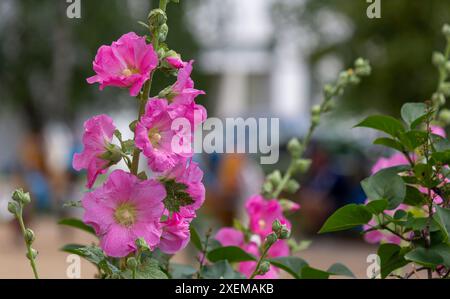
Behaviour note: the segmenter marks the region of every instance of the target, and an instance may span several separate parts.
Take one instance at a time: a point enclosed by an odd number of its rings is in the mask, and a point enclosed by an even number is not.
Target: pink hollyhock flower
[[[103,186],[93,191],[86,194],[82,200],[82,205],[84,209],[83,221],[88,225],[92,226],[100,239],[100,245],[107,255],[113,257],[124,257],[136,250],[135,241],[139,238],[143,238],[151,248],[156,247],[159,243],[162,231],[159,222],[163,214],[164,210],[163,200],[166,196],[165,188],[156,180],[150,180],[142,181],[132,174],[119,170],[112,172]]]
[[[113,121],[108,115],[99,115],[91,118],[84,123],[85,130],[82,141],[84,146],[83,152],[75,154],[73,158],[73,168],[78,171],[83,169],[87,169],[87,188],[91,188],[95,182],[98,175],[106,173],[109,161],[101,158],[102,154],[107,152],[106,146],[111,143],[116,127],[114,126]]]
[[[124,88],[130,88],[130,96],[137,96],[145,82],[149,80],[150,74],[158,65],[158,57],[152,46],[146,43],[145,37],[141,37],[132,32],[122,36],[110,46],[104,46],[100,47],[94,60],[93,67],[96,75],[87,79],[87,82],[91,84],[96,83],[100,83],[100,89],[102,90],[107,86],[114,86]]]
[[[275,220],[279,220],[283,224],[290,228],[291,224],[284,216],[282,207],[279,202],[275,199],[269,200],[264,199],[261,195],[255,195],[248,199],[246,205],[246,209],[250,219],[249,226],[251,231],[260,235],[263,239],[272,232],[272,224]]]
[[[163,172],[169,170],[179,163],[184,163],[187,157],[192,156],[193,152],[191,147],[192,133],[186,130],[182,127],[174,129],[172,127],[172,123],[176,118],[174,114],[169,114],[168,102],[165,99],[150,99],[146,106],[146,110],[136,127],[136,146],[143,151],[143,153],[148,159],[148,164],[152,171],[159,172]],[[174,143],[173,140],[178,140],[178,143]],[[177,117],[184,117],[182,114]]]
[[[168,64],[172,67],[176,69],[180,69],[184,67],[185,63],[178,57],[171,56],[173,57],[167,57],[166,60]]]
[[[199,95],[205,94],[205,92],[200,90],[194,89],[194,83],[190,76],[192,72],[193,67],[192,66],[194,62],[192,59],[189,63],[184,63],[184,67],[179,70],[177,79],[176,83],[172,87],[172,91],[176,96],[172,99],[173,103],[180,104],[190,104]]]
[[[409,163],[407,159],[403,154],[399,153],[396,153],[390,157],[386,158],[381,158],[376,162],[372,168],[371,173],[374,174],[383,169],[396,166],[405,165],[409,165]]]
[[[195,203],[184,207],[187,209],[192,210],[196,210],[200,208],[203,204],[205,199],[205,188],[202,182],[203,176],[203,172],[200,168],[197,163],[191,161],[188,165],[180,163],[170,170],[164,175],[165,179],[171,179],[175,180],[175,182],[183,184],[187,187],[186,191]]]
[[[239,247],[258,258],[260,255],[259,248],[257,244],[253,242],[245,243],[244,233],[233,228],[223,228],[217,232],[215,239],[220,242],[222,246],[235,246]],[[270,258],[285,256],[289,256],[290,254],[289,246],[285,240],[278,240],[269,250],[267,256]],[[252,261],[247,262],[242,262],[238,264],[238,271],[244,275],[249,278],[252,274],[255,269],[257,263]],[[256,276],[255,278],[260,279],[274,279],[278,278],[279,273],[279,269],[275,267],[271,266],[269,271],[265,274]]]
[[[430,128],[431,129],[431,133],[432,133],[441,137],[446,138],[446,134],[445,129],[439,126],[432,125]]]
[[[190,214],[186,215],[188,217],[184,217],[184,212],[182,211],[179,213],[174,213],[165,221],[161,223],[162,227],[162,233],[159,248],[163,253],[170,254],[174,254],[179,251],[185,248],[188,243],[190,239],[190,231],[189,226],[192,219]]]

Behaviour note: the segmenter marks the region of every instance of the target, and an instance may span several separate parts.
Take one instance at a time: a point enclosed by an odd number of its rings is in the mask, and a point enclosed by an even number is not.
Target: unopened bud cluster
[[[448,80],[450,73],[450,58],[447,50],[446,53],[437,52],[433,53],[432,60],[434,65],[438,68],[439,72],[439,83],[438,90],[434,93],[432,97],[433,105],[436,107],[441,107],[445,105],[446,101],[446,97],[450,97],[450,83]],[[450,48],[450,25],[446,24],[443,27],[442,32],[447,40],[447,48]],[[443,115],[439,118],[444,118],[444,122],[447,115]]]

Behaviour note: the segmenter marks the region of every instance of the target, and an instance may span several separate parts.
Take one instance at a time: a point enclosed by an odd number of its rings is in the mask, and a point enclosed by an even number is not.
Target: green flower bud
[[[326,84],[323,89],[325,97],[328,98],[329,98],[334,95],[335,90],[334,86],[330,84]]]
[[[446,64],[446,72],[449,73],[450,73],[450,62],[449,60]]]
[[[267,181],[263,184],[262,189],[263,193],[268,194],[272,193],[274,189],[273,186],[273,184],[269,181]]]
[[[439,114],[439,119],[445,123],[448,124],[450,124],[450,110],[446,109],[442,109],[440,113]]]
[[[442,33],[446,36],[446,38],[450,40],[450,26],[449,24],[445,24],[442,29]]]
[[[275,170],[275,171],[268,175],[267,178],[274,186],[280,185],[278,184],[281,182],[282,178],[281,172],[279,170]]]
[[[24,192],[23,189],[18,189],[13,192],[12,199],[17,202],[21,204],[26,205],[30,203],[31,202],[31,198],[29,193]]]
[[[295,173],[306,173],[309,169],[311,165],[312,161],[309,159],[298,159],[294,161],[293,168]]]
[[[148,21],[150,29],[153,32],[167,22],[167,16],[165,12],[161,9],[157,8],[159,9],[154,9],[151,11],[150,12],[148,16]]]
[[[127,267],[132,270],[135,270],[137,268],[138,264],[137,259],[135,257],[131,257],[127,259]]]
[[[446,96],[450,96],[450,83],[446,82],[444,83],[442,83],[439,87],[439,91],[443,93]]]
[[[279,238],[283,240],[284,239],[288,239],[290,235],[290,231],[284,224],[280,231],[279,236]]]
[[[438,52],[434,52],[433,55],[433,59],[432,57],[433,64],[437,66],[441,66],[446,63],[446,61],[445,57],[442,53]]]
[[[161,42],[165,42],[169,31],[169,28],[167,24],[162,24],[159,30],[159,41]]]
[[[138,238],[135,243],[139,250],[139,251],[143,251],[150,250],[150,248],[147,243],[143,238]]]
[[[313,115],[311,119],[312,124],[316,126],[320,124],[321,117],[319,116],[321,115]]]
[[[35,235],[33,231],[31,229],[27,228],[25,232],[25,239],[28,244],[29,244],[33,243],[35,239]]]
[[[300,187],[300,185],[297,181],[293,180],[289,180],[286,184],[284,188],[284,192],[285,191],[292,194],[296,193]]]
[[[311,110],[311,114],[314,115],[320,115],[320,114],[322,110],[320,105],[314,105]]]
[[[280,199],[279,202],[282,208],[283,212],[291,212],[297,210],[299,207],[299,205],[290,200],[286,199]]]
[[[19,213],[20,209],[19,203],[10,201],[9,203],[8,201],[8,210],[11,214],[16,215]]]
[[[445,95],[440,92],[437,93],[433,94],[432,99],[432,100],[435,105],[441,106],[445,105],[446,101]]]
[[[296,138],[294,138],[290,140],[287,147],[292,157],[299,158],[301,155],[303,151],[303,146],[299,140]]]
[[[26,256],[29,260],[36,259],[37,255],[38,255],[38,251],[33,248],[32,247],[30,251],[32,252],[26,254]]]
[[[276,220],[272,223],[272,231],[276,233],[281,230],[282,226],[281,222],[278,219]]]
[[[265,245],[268,246],[270,246],[274,244],[278,239],[277,234],[273,232],[266,237],[266,241]]]
[[[109,162],[110,165],[113,165],[118,163],[122,158],[122,151],[120,147],[111,143],[106,146],[106,151],[99,157]]]
[[[355,68],[354,72],[356,75],[357,76],[369,76],[371,73],[371,67],[369,61],[362,58],[358,58],[355,62]],[[359,78],[358,79],[359,81]]]
[[[270,269],[270,263],[267,261],[262,261],[259,267],[258,272],[259,275],[263,275],[267,273]]]

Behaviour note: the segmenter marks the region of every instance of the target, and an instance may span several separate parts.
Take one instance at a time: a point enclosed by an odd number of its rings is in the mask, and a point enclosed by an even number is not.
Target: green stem
[[[22,211],[20,211],[20,212],[17,216],[17,220],[18,220],[21,231],[24,238],[27,249],[27,255],[29,259],[33,272],[35,279],[39,279],[39,275],[38,274],[37,269],[32,251],[32,248],[30,242],[27,240],[26,235],[26,230],[23,219]]]
[[[269,245],[271,246],[264,246],[265,248],[257,263],[255,270],[254,270],[249,279],[253,279],[258,275],[259,269],[263,260],[264,260],[269,250],[273,244]]]

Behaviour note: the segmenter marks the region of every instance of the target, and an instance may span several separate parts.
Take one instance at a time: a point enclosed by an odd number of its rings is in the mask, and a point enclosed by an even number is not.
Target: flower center
[[[262,230],[263,229],[266,227],[266,221],[265,221],[262,219],[258,221],[258,224]]]
[[[127,68],[122,71],[122,75],[126,76],[127,77],[131,76],[131,75],[139,73],[139,71],[137,69],[133,68]]]
[[[149,139],[151,143],[154,147],[157,146],[162,138],[162,137],[159,132],[156,128],[153,128],[149,130],[148,135]]]
[[[135,223],[136,217],[136,207],[131,204],[127,203],[123,203],[118,206],[115,211],[114,216],[115,221],[119,224],[126,227],[129,227]]]

